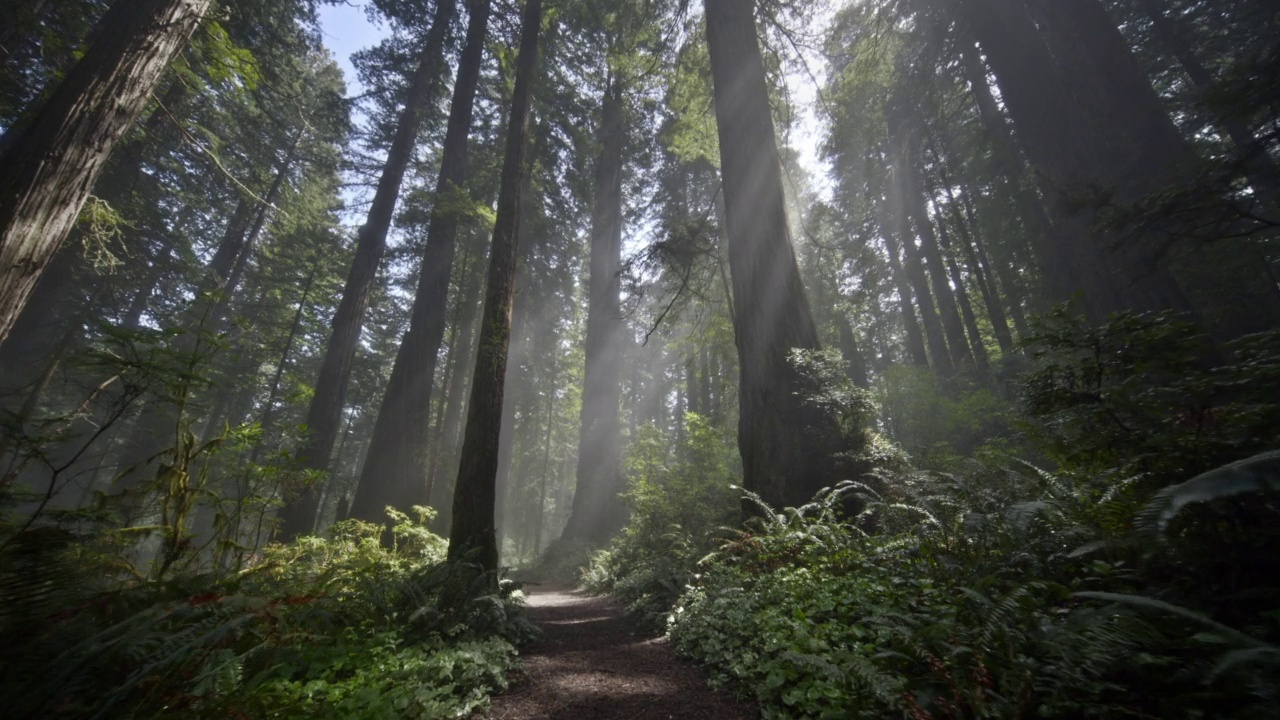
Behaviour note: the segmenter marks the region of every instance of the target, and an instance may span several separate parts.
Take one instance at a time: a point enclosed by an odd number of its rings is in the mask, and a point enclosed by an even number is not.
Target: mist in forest
[[[514,579],[575,584],[619,598],[642,624],[777,717],[1113,717],[1124,707],[1143,717],[1262,717],[1276,692],[1275,490],[1280,480],[1280,2],[1264,0],[367,0],[361,25],[327,0],[69,0],[0,3],[0,644],[20,649],[18,664],[0,661],[0,700],[21,697],[19,716],[149,717],[181,705],[197,715],[251,717],[335,707],[369,676],[332,669],[373,647],[405,666],[480,643],[485,690],[449,689],[439,707],[469,715],[501,684],[524,634]],[[369,42],[345,61],[330,50]]]

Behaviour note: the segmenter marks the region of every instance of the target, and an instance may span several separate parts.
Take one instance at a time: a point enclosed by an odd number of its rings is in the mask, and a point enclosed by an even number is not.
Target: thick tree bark
[[[590,246],[589,299],[585,346],[585,365],[575,491],[571,514],[561,536],[562,540],[582,539],[600,543],[625,523],[626,512],[618,494],[622,490],[620,404],[621,388],[619,376],[624,328],[620,300],[620,280],[623,222],[623,160],[627,142],[622,89],[616,79],[611,80],[603,101],[600,129],[601,152],[597,160]]]
[[[328,468],[341,421],[351,367],[359,342],[365,316],[376,281],[400,188],[418,136],[424,111],[429,107],[437,86],[437,76],[444,63],[445,40],[456,9],[456,0],[440,0],[408,91],[365,224],[359,229],[355,257],[347,278],[342,297],[332,323],[333,327],[307,416],[307,440],[297,454],[299,464],[305,469],[320,470]],[[280,538],[285,541],[307,531],[315,525],[320,488],[308,487],[287,503],[280,513]]]
[[[808,386],[788,358],[794,349],[819,349],[817,333],[797,267],[788,227],[780,164],[754,14],[754,0],[704,0],[726,212],[736,340],[740,362],[739,448],[743,461],[744,486],[774,505],[799,505],[811,499],[815,492],[841,479],[833,454],[842,448],[842,439],[833,418],[804,399]]]
[[[438,356],[444,336],[449,285],[453,270],[460,210],[458,206],[464,197],[468,160],[468,143],[491,5],[490,0],[473,0],[469,5],[467,39],[459,62],[432,210],[409,329],[402,340],[378,414],[366,460],[350,511],[351,517],[372,522],[385,522],[385,507],[391,506],[407,513],[411,505],[429,502],[427,454],[432,391]]]
[[[165,69],[200,22],[210,0],[124,0],[113,5],[101,23],[96,40],[18,138],[0,138],[0,146],[8,148],[0,159],[0,343],[6,337],[44,270],[71,229],[103,165],[115,145],[141,111]]]
[[[1057,218],[1055,224],[1071,242],[1066,250],[1072,289],[1082,289],[1085,308],[1094,320],[1116,310],[1190,309],[1180,289],[1158,256],[1150,237],[1111,238],[1094,231],[1096,203],[1080,207],[1079,197],[1082,192],[1122,204],[1135,202],[1169,182],[1187,155],[1175,128],[1104,9],[1094,0],[1028,0],[1043,22],[1039,29],[1019,0],[965,0],[962,7],[966,21],[985,51],[1025,152],[1040,171],[1040,178]]]
[[[522,181],[525,170],[526,140],[542,19],[542,0],[526,0],[523,13],[516,77],[508,126],[497,213],[490,256],[480,338],[452,511],[453,519],[448,555],[451,561],[469,557],[487,571],[496,569],[499,558],[495,528],[496,482],[504,387],[514,294]]]

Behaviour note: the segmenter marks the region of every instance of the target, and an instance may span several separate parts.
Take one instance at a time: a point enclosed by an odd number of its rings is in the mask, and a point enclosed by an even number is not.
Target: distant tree
[[[595,202],[592,216],[589,270],[589,301],[585,345],[585,368],[575,492],[572,511],[562,536],[566,539],[603,540],[625,522],[625,512],[617,495],[621,489],[620,424],[619,404],[621,395],[619,376],[625,329],[619,298],[623,221],[623,163],[627,140],[621,84],[612,77],[603,98],[599,134],[601,148],[596,167]]]

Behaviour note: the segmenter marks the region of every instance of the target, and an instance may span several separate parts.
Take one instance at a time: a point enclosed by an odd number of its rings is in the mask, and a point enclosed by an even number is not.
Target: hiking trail
[[[616,601],[564,586],[529,584],[525,588],[529,618],[543,630],[543,637],[521,651],[525,672],[504,694],[495,696],[488,717],[492,720],[532,720],[536,718],[659,720],[747,720],[758,716],[751,706],[735,700],[728,691],[709,688],[706,673],[690,662],[677,656],[667,639],[643,631]]]

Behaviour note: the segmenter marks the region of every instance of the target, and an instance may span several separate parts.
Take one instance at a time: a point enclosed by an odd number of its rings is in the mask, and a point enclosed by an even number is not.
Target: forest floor
[[[728,692],[712,690],[702,669],[677,656],[667,640],[643,631],[616,601],[567,587],[528,583],[525,587],[529,617],[543,630],[543,637],[522,651],[524,673],[507,692],[494,698],[488,718],[495,720],[527,720],[549,718],[581,720],[625,719],[648,720],[745,720],[758,717],[753,707],[734,700]]]

